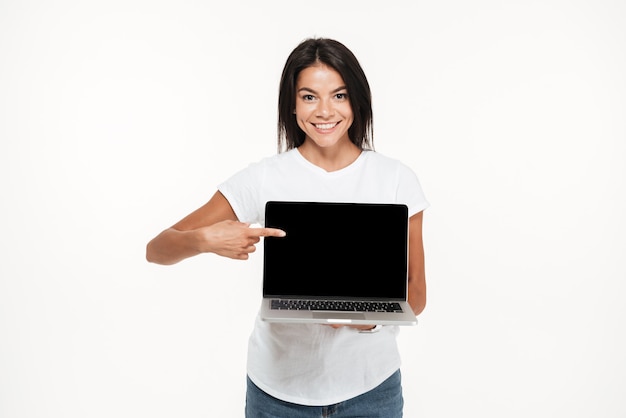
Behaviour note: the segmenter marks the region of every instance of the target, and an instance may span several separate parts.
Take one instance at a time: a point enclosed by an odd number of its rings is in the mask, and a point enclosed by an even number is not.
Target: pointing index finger
[[[286,236],[286,232],[280,229],[274,228],[251,228],[252,231],[254,231],[254,235],[261,237],[266,237],[270,236],[277,237],[282,237]]]

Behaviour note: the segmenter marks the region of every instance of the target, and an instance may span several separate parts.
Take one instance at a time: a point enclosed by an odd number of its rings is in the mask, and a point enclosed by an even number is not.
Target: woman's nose
[[[333,109],[332,105],[329,101],[321,100],[320,99],[318,110],[319,116],[326,118],[327,118],[333,115]]]

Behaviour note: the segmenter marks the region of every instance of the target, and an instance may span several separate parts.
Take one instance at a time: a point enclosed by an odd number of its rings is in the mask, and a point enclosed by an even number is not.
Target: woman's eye
[[[340,100],[344,100],[347,99],[348,96],[347,93],[338,93],[336,96],[336,98]]]
[[[312,95],[305,95],[301,98],[306,101],[310,101],[314,100],[314,96]]]

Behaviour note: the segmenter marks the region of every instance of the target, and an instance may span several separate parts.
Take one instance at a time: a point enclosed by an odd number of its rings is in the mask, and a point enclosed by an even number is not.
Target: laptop
[[[265,206],[265,226],[282,229],[286,232],[286,237],[264,237],[263,299],[260,315],[262,320],[273,322],[296,323],[399,325],[414,325],[418,322],[407,300],[408,290],[408,207],[400,204],[270,201]]]

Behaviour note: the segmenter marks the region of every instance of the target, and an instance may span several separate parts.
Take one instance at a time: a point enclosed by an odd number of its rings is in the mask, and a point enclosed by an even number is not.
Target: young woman
[[[147,261],[163,264],[171,264],[202,253],[212,253],[236,259],[247,259],[261,238],[267,236],[285,236],[283,231],[265,227],[253,228],[249,224],[263,224],[265,203],[270,200],[398,203],[407,204],[410,213],[409,236],[409,302],[417,316],[427,303],[422,238],[422,212],[428,205],[416,176],[405,164],[373,151],[371,93],[365,74],[352,52],[336,40],[315,38],[305,40],[292,51],[284,67],[279,89],[279,153],[249,166],[218,186],[218,190],[206,204],[154,238],[147,246]],[[246,399],[247,418],[266,417],[378,417],[393,418],[402,416],[403,402],[396,337],[398,330],[396,326],[336,326],[268,323],[257,319],[249,341],[248,356],[248,387]]]

